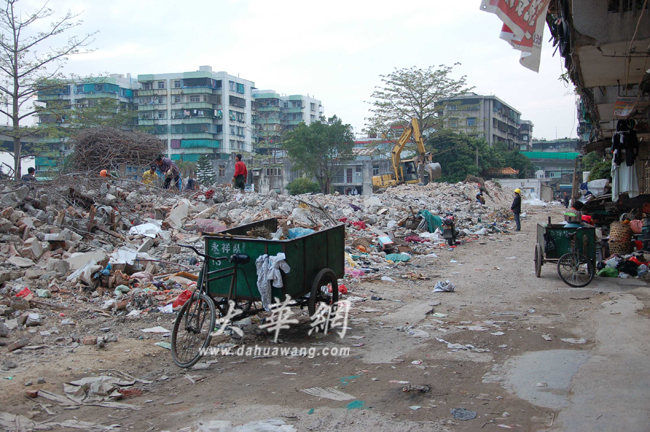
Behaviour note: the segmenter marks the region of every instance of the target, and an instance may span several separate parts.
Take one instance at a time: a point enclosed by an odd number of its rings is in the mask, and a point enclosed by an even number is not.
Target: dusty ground
[[[559,221],[560,209],[532,207],[520,233],[467,243],[451,251],[445,249],[436,251],[438,258],[418,257],[390,274],[397,282],[367,282],[359,285],[348,284],[351,296],[367,298],[354,304],[346,337],[307,335],[309,327],[305,311],[300,324],[282,332],[280,347],[351,347],[349,357],[205,357],[201,369],[180,370],[172,362],[170,352],[153,344],[170,338],[142,333],[138,329],[159,325],[172,329],[173,315],[158,314],[130,321],[97,315],[75,329],[78,338],[89,335],[119,334],[119,340],[102,349],[81,345],[76,348],[68,337],[55,343],[44,341],[45,348],[4,355],[18,364],[18,368],[1,372],[0,402],[6,411],[43,422],[75,419],[140,431],[197,430],[215,420],[227,420],[237,425],[276,417],[299,430],[450,431],[500,430],[505,426],[521,431],[560,430],[616,430],[646,430],[649,387],[647,383],[648,353],[647,329],[650,298],[645,283],[635,280],[596,280],[585,289],[571,289],[558,278],[555,265],[544,265],[541,279],[535,278],[533,263],[536,224],[551,215]],[[106,374],[116,370],[154,382],[138,385],[144,395],[122,401],[141,408],[136,411],[97,407],[66,409],[44,398],[28,399],[24,390],[42,388],[62,395],[64,382],[83,377]],[[311,387],[334,388],[356,397],[355,402],[320,399],[299,391]],[[247,327],[243,343],[274,347],[269,336],[260,332],[255,324]],[[473,421],[455,420],[449,410],[462,407],[479,414]],[[455,293],[432,293],[436,281],[449,279],[456,285]],[[428,393],[403,392],[403,385],[392,380],[431,387]],[[430,279],[412,281],[395,275],[419,273]],[[25,387],[24,382],[43,377],[47,384]],[[472,345],[471,350],[449,348],[441,339],[452,344]],[[582,345],[563,342],[561,338],[587,339]]]

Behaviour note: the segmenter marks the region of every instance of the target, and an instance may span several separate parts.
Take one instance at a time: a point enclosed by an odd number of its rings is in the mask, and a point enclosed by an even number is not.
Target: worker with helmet
[[[521,190],[518,188],[514,190],[515,197],[511,206],[511,209],[514,215],[516,226],[516,231],[521,231],[520,215],[521,211]]]

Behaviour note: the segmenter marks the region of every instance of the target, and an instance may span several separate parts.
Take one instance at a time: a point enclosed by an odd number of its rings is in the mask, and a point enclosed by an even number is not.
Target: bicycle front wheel
[[[201,294],[195,293],[183,306],[178,314],[172,331],[171,344],[172,357],[175,363],[180,367],[187,368],[192,366],[199,361],[210,342],[216,319],[216,312],[213,300],[205,294]]]
[[[585,256],[578,253],[571,252],[563,255],[558,262],[558,274],[563,281],[568,285],[572,287],[583,287],[588,285],[594,278],[595,270],[592,262]]]

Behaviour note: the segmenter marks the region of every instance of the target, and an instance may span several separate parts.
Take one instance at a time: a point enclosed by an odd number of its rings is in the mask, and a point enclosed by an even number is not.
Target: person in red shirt
[[[236,154],[235,172],[233,177],[235,182],[235,187],[240,189],[244,192],[246,180],[247,174],[247,170],[246,166],[242,160],[242,154]]]

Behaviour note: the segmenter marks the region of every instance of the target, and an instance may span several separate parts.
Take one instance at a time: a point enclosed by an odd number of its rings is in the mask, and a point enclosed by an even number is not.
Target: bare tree
[[[12,120],[13,129],[6,133],[14,138],[14,172],[17,179],[21,176],[21,138],[30,134],[30,128],[21,127],[21,121],[40,112],[43,108],[34,104],[37,92],[61,86],[62,75],[61,70],[69,55],[81,53],[83,48],[89,45],[95,32],[82,37],[72,36],[59,46],[52,46],[52,39],[82,24],[78,19],[79,15],[68,11],[63,17],[55,18],[53,10],[49,8],[47,1],[35,11],[27,12],[16,7],[20,0],[4,0],[5,4],[0,10],[0,94],[6,105],[6,109],[0,108],[0,112]],[[43,21],[49,22],[49,29],[43,32],[36,29],[43,26]],[[7,107],[11,103],[11,110]]]

